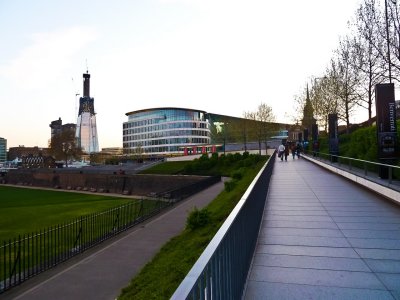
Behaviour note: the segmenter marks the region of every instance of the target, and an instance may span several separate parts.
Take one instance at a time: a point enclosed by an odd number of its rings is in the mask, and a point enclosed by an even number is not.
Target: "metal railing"
[[[386,182],[390,185],[395,184],[395,187],[400,186],[400,182],[398,180],[394,181],[394,174],[400,177],[400,166],[395,165],[369,161],[343,156],[320,152],[305,151],[305,154],[314,159],[320,161],[332,163],[338,167],[365,178],[369,177],[369,179],[376,179],[375,182]],[[380,172],[387,176],[381,176]]]
[[[30,278],[61,263],[82,252],[155,215],[164,208],[172,204],[172,202],[160,199],[156,201],[144,200],[131,202],[102,212],[80,217],[71,222],[50,227],[44,230],[21,236],[12,240],[4,241],[0,248],[0,294],[14,286],[18,285]]]
[[[275,152],[257,175],[239,202],[228,217],[197,261],[187,275],[173,295],[171,299],[177,300],[188,299],[240,299],[243,293],[248,273],[255,248],[267,195],[269,183],[273,168],[275,159]]]

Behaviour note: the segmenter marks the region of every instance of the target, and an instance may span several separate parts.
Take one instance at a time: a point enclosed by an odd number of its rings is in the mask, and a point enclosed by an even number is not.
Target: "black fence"
[[[56,225],[40,231],[18,237],[8,241],[4,241],[0,247],[0,293],[1,293],[13,287],[42,272],[51,268],[121,232],[145,220],[158,213],[164,208],[174,203],[165,199],[157,200],[141,200],[133,202],[101,212],[81,217],[69,223]]]
[[[174,300],[191,299],[242,299],[247,277],[255,249],[262,219],[265,203],[268,192],[270,180],[274,166],[276,151],[268,161],[252,182],[238,203],[227,218],[180,285],[170,299]]]

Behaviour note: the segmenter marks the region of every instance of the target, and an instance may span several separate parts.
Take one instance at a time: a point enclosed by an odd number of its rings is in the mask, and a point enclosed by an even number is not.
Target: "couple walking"
[[[281,160],[282,162],[284,158],[285,160],[286,162],[287,160],[287,158],[289,154],[289,147],[286,143],[286,145],[282,144],[280,144],[278,148],[278,156]]]

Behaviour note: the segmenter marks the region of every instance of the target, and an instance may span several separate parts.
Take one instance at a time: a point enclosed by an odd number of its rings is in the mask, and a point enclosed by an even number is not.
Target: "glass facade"
[[[210,124],[206,112],[197,110],[178,108],[156,108],[131,112],[126,114],[128,117],[128,121],[123,123],[123,145],[124,153],[128,154],[142,152],[140,153],[157,154],[183,153],[183,147],[187,147],[205,145],[210,145],[211,139]]]
[[[94,108],[94,98],[90,97],[90,74],[87,73],[82,75],[84,79],[83,86],[83,97],[80,98],[80,102],[75,136],[77,140],[79,146],[84,152],[89,153],[99,152],[99,148],[98,141],[96,121],[96,116]]]
[[[88,153],[99,152],[99,148],[98,144],[97,133],[96,119],[95,115],[91,115],[90,113],[85,112],[78,116],[78,119],[76,129],[76,137],[80,146],[83,151]]]
[[[7,140],[5,138],[1,138],[0,136],[0,162],[5,162],[7,159]]]

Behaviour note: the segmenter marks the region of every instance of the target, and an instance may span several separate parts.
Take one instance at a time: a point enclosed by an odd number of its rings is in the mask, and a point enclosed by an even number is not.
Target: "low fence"
[[[172,204],[172,202],[161,199],[157,201],[153,200],[142,200],[133,202],[101,212],[78,218],[72,222],[65,224],[60,224],[34,233],[21,236],[8,241],[4,241],[0,248],[0,293],[1,293],[13,287],[42,272],[51,268],[121,232],[145,220],[158,213],[164,208]]]
[[[179,300],[186,299],[241,299],[250,265],[254,253],[268,190],[269,183],[273,168],[275,159],[275,153],[274,153],[253,181],[239,202],[214,237],[173,295],[171,299]]]

